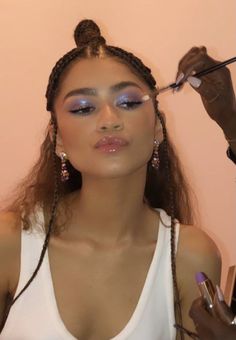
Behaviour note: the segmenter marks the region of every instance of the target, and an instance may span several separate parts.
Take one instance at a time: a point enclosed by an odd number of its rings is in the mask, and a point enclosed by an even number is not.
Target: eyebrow
[[[67,93],[64,98],[64,101],[69,97],[78,95],[83,94],[83,95],[96,96],[98,95],[98,92],[96,88],[85,88],[87,87],[83,88],[75,89]],[[124,81],[113,85],[109,88],[109,92],[113,93],[116,92],[117,92],[127,87],[132,86],[141,89],[141,88],[137,83],[130,81]]]

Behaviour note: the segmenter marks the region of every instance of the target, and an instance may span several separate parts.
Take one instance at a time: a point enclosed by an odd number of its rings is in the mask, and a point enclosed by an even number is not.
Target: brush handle
[[[226,66],[227,65],[236,62],[236,57],[234,57],[222,62],[217,64],[211,67],[201,71],[195,74],[194,77],[195,77],[199,78],[215,71]],[[172,83],[167,86],[159,89],[158,93],[160,93],[168,89],[172,89],[176,88],[180,86],[180,84]]]

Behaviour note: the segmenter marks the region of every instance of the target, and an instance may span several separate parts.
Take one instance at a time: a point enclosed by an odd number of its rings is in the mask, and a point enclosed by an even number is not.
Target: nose
[[[98,116],[97,125],[97,131],[103,132],[106,131],[121,131],[124,127],[124,123],[119,114],[114,111],[109,105],[110,104],[105,104],[102,108]]]

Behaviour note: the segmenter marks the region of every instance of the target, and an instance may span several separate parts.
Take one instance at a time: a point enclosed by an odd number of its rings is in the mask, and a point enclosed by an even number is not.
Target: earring
[[[66,165],[67,157],[66,153],[65,152],[61,152],[60,154],[61,164],[61,181],[64,182],[68,180],[69,180],[69,173]]]
[[[152,167],[156,170],[158,170],[160,162],[158,149],[160,144],[158,140],[154,139],[154,144],[153,153],[152,157],[151,162]]]

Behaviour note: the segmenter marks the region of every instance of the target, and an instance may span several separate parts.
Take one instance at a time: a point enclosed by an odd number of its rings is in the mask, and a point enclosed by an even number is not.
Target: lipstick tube
[[[200,293],[203,298],[206,305],[207,310],[211,313],[212,313],[214,304],[214,300],[215,290],[212,283],[205,273],[201,272],[198,272],[196,275],[196,282],[197,282]]]

